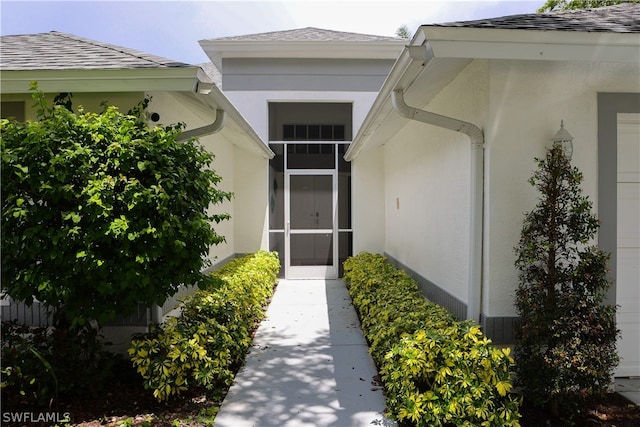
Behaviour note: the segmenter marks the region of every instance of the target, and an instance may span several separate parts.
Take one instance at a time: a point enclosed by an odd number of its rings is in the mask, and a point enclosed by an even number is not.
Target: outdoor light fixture
[[[569,133],[564,127],[563,120],[561,120],[561,124],[560,128],[557,132],[552,141],[555,146],[559,146],[561,148],[564,155],[568,160],[571,160],[573,152],[573,137]]]

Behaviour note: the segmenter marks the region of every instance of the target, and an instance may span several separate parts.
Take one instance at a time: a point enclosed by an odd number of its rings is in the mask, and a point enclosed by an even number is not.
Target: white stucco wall
[[[384,230],[385,226],[385,194],[384,147],[364,152],[351,163],[352,171],[352,215],[353,237],[353,254],[363,251],[374,253],[383,253],[385,248],[384,244],[385,234]]]
[[[470,210],[470,140],[466,135],[411,120],[385,146],[385,251],[395,258],[466,304],[468,297]],[[412,106],[481,125],[486,115],[486,98],[487,62],[470,63],[461,73],[459,77],[446,88],[428,105],[416,105]]]
[[[515,255],[513,249],[518,243],[524,213],[534,208],[539,194],[526,182],[537,167],[533,157],[543,157],[563,119],[566,128],[574,138],[574,151],[572,163],[584,173],[583,191],[597,208],[598,153],[597,140],[597,92],[638,92],[639,65],[626,64],[559,63],[540,61],[492,61],[490,65],[490,100],[489,104],[490,116],[486,124],[485,133],[487,144],[485,187],[485,235],[483,313],[492,316],[515,316],[513,301],[517,284],[517,273],[514,267]]]
[[[222,179],[217,185],[217,189],[228,192],[235,192],[235,182],[234,163],[235,148],[232,143],[227,140],[221,135],[222,131],[219,133],[199,138],[199,142],[209,151],[215,154],[215,158],[211,166]],[[210,248],[209,254],[209,258],[214,263],[224,259],[232,255],[236,252],[235,248],[236,240],[235,242],[236,200],[232,199],[230,202],[226,201],[218,205],[210,207],[210,212],[215,213],[225,213],[231,215],[231,219],[212,224],[213,227],[218,234],[225,237],[225,242]]]
[[[261,249],[268,250],[268,192],[269,160],[258,156],[236,146],[234,154],[234,201],[235,207],[234,223],[235,253],[252,253]]]
[[[513,303],[517,281],[514,248],[518,242],[524,214],[535,206],[539,196],[527,181],[536,167],[534,157],[543,157],[562,121],[574,138],[573,164],[584,173],[583,191],[597,207],[598,158],[597,135],[597,92],[638,92],[639,64],[604,64],[534,61],[473,61],[430,104],[412,106],[474,123],[482,129],[485,137],[484,226],[482,312],[487,316],[512,316],[516,314]],[[417,122],[408,122],[384,147],[384,250],[397,259],[463,302],[468,302],[469,242],[469,141],[466,136]],[[353,162],[359,174],[358,161],[365,168],[366,151]]]

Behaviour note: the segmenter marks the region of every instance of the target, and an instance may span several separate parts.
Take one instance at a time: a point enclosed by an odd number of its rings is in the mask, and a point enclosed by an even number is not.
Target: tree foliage
[[[571,10],[591,8],[597,8],[619,4],[624,3],[640,3],[640,0],[547,0],[545,4],[537,10],[540,13],[567,10]]]
[[[529,181],[541,194],[538,204],[524,219],[515,265],[519,271],[519,283],[516,293],[516,307],[521,320],[516,329],[515,355],[517,378],[520,385],[536,404],[543,405],[555,402],[569,403],[578,390],[587,390],[594,392],[605,391],[610,382],[612,371],[617,363],[616,342],[615,307],[604,304],[605,295],[611,284],[606,278],[608,255],[591,243],[599,226],[596,216],[591,213],[592,203],[581,192],[582,175],[577,168],[572,167],[559,148],[548,149],[546,159],[538,159],[538,169]]]
[[[82,326],[92,318],[101,323],[121,314],[133,313],[138,303],[160,304],[182,284],[202,283],[212,279],[201,273],[205,257],[211,245],[222,243],[225,238],[216,233],[211,224],[227,219],[229,215],[208,213],[209,207],[229,199],[232,195],[214,188],[221,179],[209,166],[214,156],[192,141],[178,144],[175,139],[181,133],[182,125],[149,128],[140,118],[150,99],[145,99],[126,115],[109,106],[100,114],[83,111],[71,112],[69,99],[58,99],[58,105],[49,106],[35,84],[31,88],[39,116],[37,121],[22,123],[4,120],[0,123],[2,156],[2,287],[12,298],[30,303],[34,297],[55,309],[57,325]]]
[[[409,39],[413,36],[412,35],[407,25],[406,24],[401,26],[396,30],[395,34],[399,37],[405,39]]]

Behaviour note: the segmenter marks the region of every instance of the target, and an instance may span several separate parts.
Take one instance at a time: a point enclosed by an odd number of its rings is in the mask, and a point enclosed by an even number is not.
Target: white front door
[[[640,376],[640,114],[618,114],[618,137],[617,222],[616,301],[618,305],[617,316],[617,326],[621,333],[617,345],[620,362],[615,374],[617,377]]]
[[[285,190],[285,278],[323,278],[332,279],[338,277],[337,218],[337,182],[335,170],[307,169],[303,170],[290,170],[286,172]]]

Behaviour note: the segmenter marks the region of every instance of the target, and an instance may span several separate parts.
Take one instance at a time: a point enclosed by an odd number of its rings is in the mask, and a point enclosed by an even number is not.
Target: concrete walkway
[[[633,377],[631,378],[615,378],[614,385],[615,383],[615,391],[630,401],[639,406],[640,406],[640,377]]]
[[[393,426],[392,422],[382,417],[385,406],[382,391],[376,380],[377,371],[371,358],[355,312],[343,282],[338,280],[281,280],[267,312],[268,318],[262,322],[257,332],[253,347],[228,394],[215,421],[215,427],[303,427],[328,427]]]

